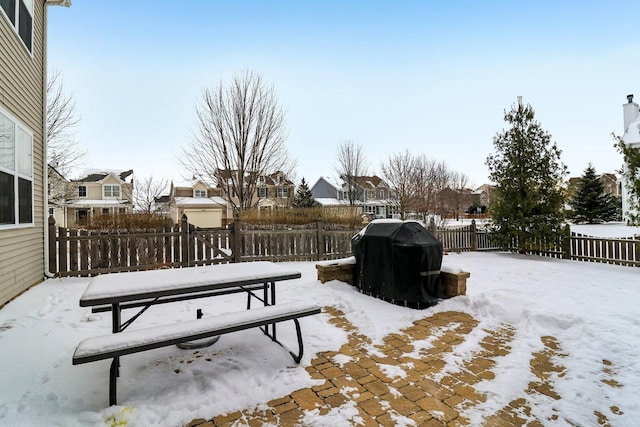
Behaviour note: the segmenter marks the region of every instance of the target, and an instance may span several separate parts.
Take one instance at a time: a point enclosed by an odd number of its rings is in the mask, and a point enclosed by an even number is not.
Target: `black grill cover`
[[[354,284],[362,292],[396,303],[420,307],[434,304],[443,295],[440,279],[440,271],[443,253],[442,243],[417,222],[408,222],[383,220],[371,222],[359,233],[351,239],[352,251],[356,259]]]

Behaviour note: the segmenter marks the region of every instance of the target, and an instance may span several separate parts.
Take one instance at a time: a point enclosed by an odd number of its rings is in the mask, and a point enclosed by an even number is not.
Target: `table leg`
[[[121,329],[121,311],[119,303],[113,303],[112,306],[112,333],[119,333]],[[119,356],[115,356],[113,360],[111,368],[113,377],[111,381],[115,381],[115,377],[119,376],[119,369],[120,365],[119,360]],[[115,384],[113,387],[113,399],[115,402]]]
[[[275,305],[276,303],[275,280],[270,283],[271,298],[271,302],[270,300],[271,305]],[[272,327],[272,331],[273,339],[276,340],[276,325],[275,323],[271,325]]]

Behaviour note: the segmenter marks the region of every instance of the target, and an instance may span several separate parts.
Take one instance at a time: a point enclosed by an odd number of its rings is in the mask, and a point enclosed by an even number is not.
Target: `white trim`
[[[34,0],[15,0],[15,15],[14,19],[15,23],[14,25],[11,20],[3,8],[0,8],[0,15],[4,16],[7,21],[8,25],[13,28],[14,32],[20,41],[22,45],[27,51],[33,60],[34,31],[34,25],[35,21],[34,14]],[[19,24],[19,14],[20,6],[21,2],[24,2],[27,10],[30,14],[31,18],[31,48],[28,47],[20,35],[18,30]],[[31,4],[31,8],[29,11],[29,2]]]
[[[0,105],[0,111],[9,121],[13,122],[15,128],[13,137],[14,153],[14,161],[13,170],[0,166],[0,171],[5,173],[14,177],[14,224],[0,224],[0,229],[10,229],[31,227],[35,226],[35,179],[33,155],[33,132],[19,120],[4,108]],[[31,184],[31,222],[27,223],[20,223],[19,212],[19,179],[28,180]],[[24,174],[19,172],[18,155],[19,157],[18,142],[18,128],[26,133],[30,140],[31,150],[31,161],[30,176]]]

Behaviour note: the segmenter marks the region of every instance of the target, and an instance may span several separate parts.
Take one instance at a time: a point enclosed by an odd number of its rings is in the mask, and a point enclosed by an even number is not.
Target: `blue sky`
[[[82,120],[75,134],[89,153],[87,167],[133,170],[137,178],[156,177],[183,180],[177,159],[196,125],[195,107],[204,87],[213,87],[246,69],[258,72],[272,85],[287,114],[288,148],[298,164],[296,175],[312,184],[321,176],[334,176],[338,143],[350,139],[364,146],[373,173],[380,173],[380,164],[392,154],[406,150],[447,162],[452,169],[465,173],[475,187],[489,181],[484,159],[493,152],[492,138],[506,126],[502,115],[520,96],[534,107],[537,118],[557,143],[572,176],[579,176],[591,161],[599,172],[613,172],[622,165],[610,134],[623,134],[622,105],[631,92],[640,100],[640,43],[637,1],[561,1],[510,2],[488,1],[329,1],[315,2],[273,1],[269,2],[74,0],[71,8],[49,7],[48,67],[61,71],[66,90],[73,94]]]

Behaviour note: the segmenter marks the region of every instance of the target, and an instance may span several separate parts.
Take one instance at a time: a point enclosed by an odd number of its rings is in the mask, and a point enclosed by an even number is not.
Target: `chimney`
[[[633,93],[626,96],[628,101],[626,104],[623,104],[624,128],[625,133],[631,123],[635,122],[638,118],[640,114],[640,108],[638,104],[633,101]]]

